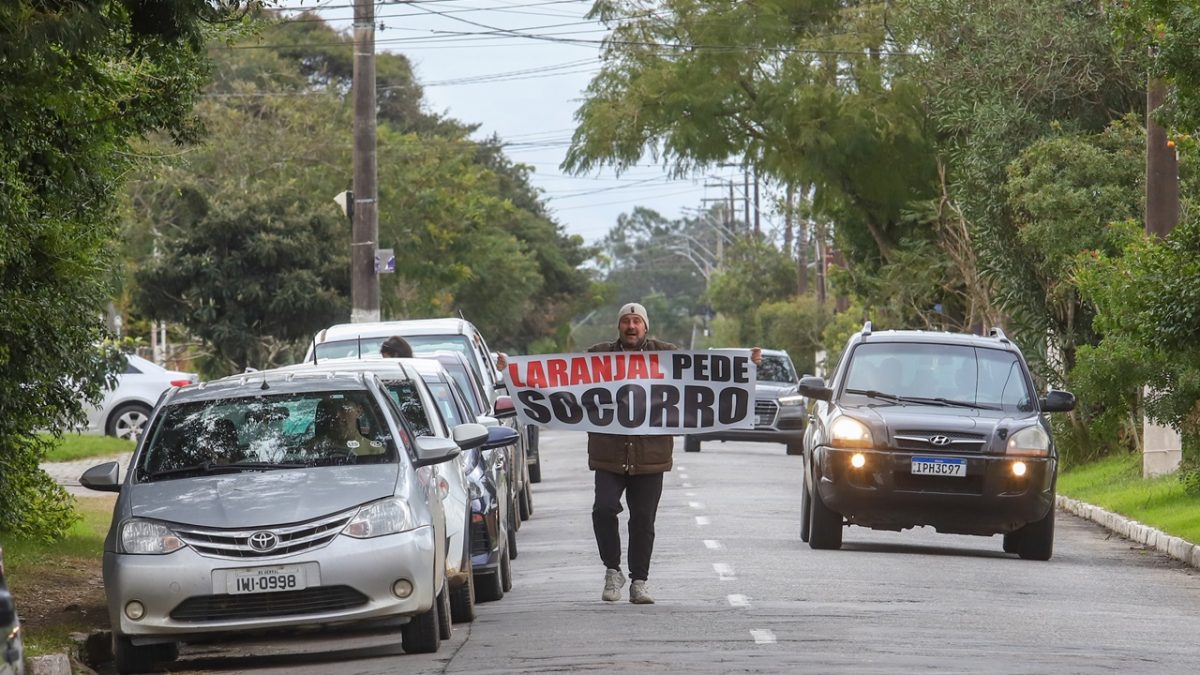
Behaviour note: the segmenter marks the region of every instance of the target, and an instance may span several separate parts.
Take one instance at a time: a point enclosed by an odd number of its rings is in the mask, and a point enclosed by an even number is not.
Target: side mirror
[[[1072,393],[1060,390],[1048,390],[1046,396],[1039,400],[1041,411],[1050,413],[1055,412],[1068,412],[1073,410],[1076,406],[1076,398]]]
[[[119,463],[114,461],[94,466],[86,470],[79,479],[81,486],[92,490],[108,492],[120,492],[119,471]]]
[[[479,447],[485,443],[489,438],[489,432],[483,425],[476,423],[465,423],[455,426],[452,432],[453,439],[460,449],[464,451]]]
[[[481,425],[488,428],[499,426],[500,424],[499,420],[494,417],[486,415],[478,415],[476,418],[476,422]]]
[[[833,393],[831,389],[826,386],[823,378],[814,376],[807,376],[800,379],[798,389],[800,394],[812,398],[827,401],[831,400]]]
[[[0,589],[0,627],[7,629],[15,624],[17,619],[15,604],[13,597],[7,589]]]
[[[510,396],[499,396],[495,402],[492,416],[498,419],[502,419],[511,418],[516,416],[515,406]]]
[[[487,428],[488,436],[486,442],[480,447],[484,450],[490,450],[504,447],[516,444],[519,440],[520,436],[518,432],[510,427],[500,426]]]
[[[416,468],[445,462],[457,456],[461,449],[455,441],[448,439],[430,436],[422,436],[415,439],[415,447],[417,458],[413,463]]]

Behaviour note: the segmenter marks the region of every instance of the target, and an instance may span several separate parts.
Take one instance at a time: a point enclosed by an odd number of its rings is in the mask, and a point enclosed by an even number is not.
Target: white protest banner
[[[606,352],[509,357],[504,375],[521,423],[556,429],[635,435],[678,435],[703,431],[753,428],[754,394],[757,371],[746,348],[715,351]]]

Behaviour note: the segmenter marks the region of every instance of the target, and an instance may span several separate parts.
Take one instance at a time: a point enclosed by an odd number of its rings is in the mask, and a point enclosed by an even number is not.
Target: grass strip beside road
[[[107,436],[76,434],[64,434],[58,439],[50,439],[54,446],[48,453],[44,461],[53,462],[61,462],[98,457],[106,457],[132,451],[136,445],[133,441]]]
[[[80,517],[64,538],[56,542],[5,535],[2,541],[6,579],[12,591],[25,634],[26,657],[38,656],[69,650],[75,645],[69,636],[73,633],[88,633],[94,628],[109,628],[102,578],[102,561],[103,543],[110,524],[115,496],[77,498],[75,510]]]
[[[1058,487],[1059,493],[1122,515],[1193,543],[1200,544],[1200,496],[1188,494],[1175,474],[1146,479],[1141,478],[1142,460],[1141,454],[1124,454],[1069,468],[1059,476]]]

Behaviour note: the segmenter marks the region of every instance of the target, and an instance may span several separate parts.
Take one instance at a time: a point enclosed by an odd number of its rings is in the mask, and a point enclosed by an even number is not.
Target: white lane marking
[[[685,482],[681,484],[683,488],[692,488],[693,486],[690,482]]]
[[[685,471],[688,469],[684,466],[680,465],[675,468],[679,469],[681,471]]]
[[[688,474],[684,473],[680,473],[680,479],[683,481],[687,481],[689,478]]]
[[[718,575],[720,580],[724,581],[731,580],[737,580],[733,569],[730,565],[722,563],[714,563],[712,566],[714,570]]]
[[[702,541],[706,547],[711,550],[720,550],[724,548],[724,546],[719,540],[706,539]]]
[[[689,492],[685,492],[685,496],[691,497],[695,497],[696,493],[692,491],[687,491]]]
[[[696,525],[701,526],[710,525],[710,519],[705,516],[695,516]]]
[[[704,509],[704,504],[696,501],[689,501],[688,504],[690,508],[700,510]]]
[[[742,594],[731,594],[727,596],[727,600],[732,607],[739,608],[750,608],[750,602],[748,597]]]
[[[756,644],[776,644],[776,637],[772,631],[768,629],[751,629],[750,633]]]

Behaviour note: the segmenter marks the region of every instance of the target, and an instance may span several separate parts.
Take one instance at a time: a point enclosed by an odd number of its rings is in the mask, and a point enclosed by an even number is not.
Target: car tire
[[[117,672],[122,674],[131,673],[143,673],[161,670],[162,665],[178,659],[178,646],[175,642],[140,646],[134,645],[128,637],[113,635],[113,645],[114,665]]]
[[[786,443],[786,454],[790,456],[799,456],[803,454],[803,442]]]
[[[450,587],[447,579],[443,583],[443,588],[437,599],[439,604],[438,613],[439,622],[438,623],[440,640],[447,640],[451,639],[453,631],[452,624],[452,610],[450,598]]]
[[[684,448],[685,452],[700,452],[701,447],[701,443],[700,439],[693,436],[684,436]]]
[[[433,603],[429,610],[413,617],[402,628],[402,646],[405,652],[410,654],[423,653],[436,653],[440,647],[441,638],[440,621],[438,614],[440,605],[439,598],[435,598]]]
[[[531,489],[528,481],[521,492],[519,502],[519,515],[521,520],[524,521],[531,519],[533,511]]]
[[[529,481],[532,483],[540,483],[542,479],[541,475],[539,441],[539,428],[535,426],[527,427],[528,443],[527,447],[530,455],[535,459],[529,466]]]
[[[811,508],[809,491],[807,484],[807,479],[802,478],[801,483],[801,514],[800,537],[802,542],[809,543],[810,535],[810,512]]]
[[[471,563],[468,558],[466,579],[462,585],[451,593],[450,598],[452,622],[457,623],[468,623],[473,621],[475,617],[475,604],[476,600],[475,577]]]
[[[811,490],[809,497],[809,544],[811,549],[824,550],[836,550],[841,548],[843,531],[842,516],[825,505],[816,490]]]
[[[509,526],[507,529],[507,549],[509,559],[516,559],[519,552],[517,545],[517,535],[516,530],[511,521],[514,520],[511,516]]]
[[[151,412],[151,408],[143,403],[133,402],[120,405],[110,414],[106,422],[105,433],[110,436],[135,440],[142,432]]]
[[[1042,519],[1027,524],[1015,533],[1019,535],[1016,551],[1020,558],[1030,560],[1046,561],[1052,558],[1055,523],[1055,509],[1053,504]]]
[[[1003,534],[1003,542],[1002,547],[1004,552],[1012,554],[1018,552],[1019,548],[1020,536],[1018,532]]]
[[[501,581],[502,590],[506,593],[511,590],[512,586],[511,556],[506,555],[501,558],[499,571],[498,575]]]

